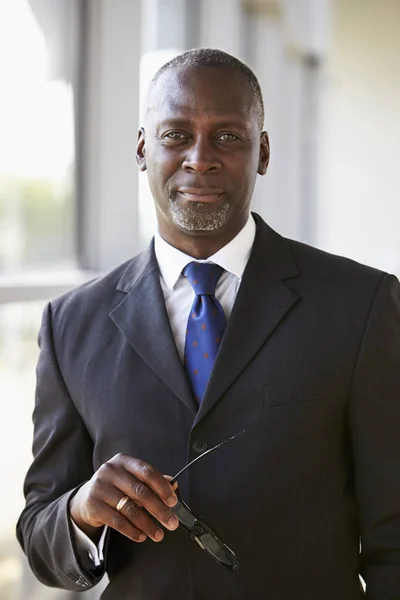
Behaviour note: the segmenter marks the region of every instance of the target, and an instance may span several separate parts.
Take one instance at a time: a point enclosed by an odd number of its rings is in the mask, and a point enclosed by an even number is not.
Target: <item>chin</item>
[[[226,201],[220,206],[211,210],[204,210],[204,203],[193,203],[193,206],[182,206],[171,200],[169,206],[170,210],[170,216],[174,224],[182,230],[194,232],[211,231],[219,230],[229,222],[230,212],[230,204]],[[196,206],[198,204],[201,206]]]

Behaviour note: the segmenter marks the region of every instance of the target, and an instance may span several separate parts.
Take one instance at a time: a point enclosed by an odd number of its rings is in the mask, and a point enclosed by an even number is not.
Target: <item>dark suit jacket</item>
[[[50,303],[45,311],[40,336],[33,461],[25,482],[27,503],[18,525],[18,537],[38,578],[48,585],[77,590],[96,584],[104,570],[92,570],[90,561],[78,559],[68,517],[68,502],[74,489],[92,476],[94,470],[117,453],[124,452],[148,461],[163,473],[174,474],[206,444],[212,445],[246,427],[249,432],[196,464],[180,482],[181,495],[236,553],[241,565],[237,573],[228,572],[210,560],[181,528],[167,534],[161,543],[136,544],[112,530],[108,539],[105,566],[111,582],[101,598],[105,600],[358,600],[364,596],[359,583],[360,571],[367,582],[367,600],[400,600],[400,287],[396,277],[278,236],[258,216],[255,242],[201,408],[197,411],[173,339],[164,304],[153,247],[108,274]]]

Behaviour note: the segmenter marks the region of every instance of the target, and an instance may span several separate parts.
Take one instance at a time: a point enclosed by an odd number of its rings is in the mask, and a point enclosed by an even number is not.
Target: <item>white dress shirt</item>
[[[224,271],[217,284],[215,295],[223,307],[226,320],[228,320],[232,310],[245,268],[249,258],[255,235],[255,220],[250,216],[246,224],[233,240],[206,260],[195,259],[170,245],[157,233],[155,237],[155,252],[160,272],[160,280],[170,324],[180,357],[183,363],[183,358],[188,317],[195,297],[193,289],[187,278],[181,275],[183,270],[190,262],[212,262],[222,267]]]
[[[183,363],[185,339],[188,318],[195,295],[191,284],[182,274],[182,270],[191,262],[211,262],[221,266],[224,270],[217,284],[215,295],[223,308],[226,320],[228,320],[232,310],[245,268],[247,264],[255,238],[256,228],[254,218],[250,215],[245,225],[235,238],[213,255],[204,261],[193,258],[167,243],[157,232],[155,236],[155,253],[160,272],[160,282],[173,335],[180,356]],[[89,555],[95,566],[100,565],[103,558],[104,539],[107,527],[104,528],[98,547],[72,522],[76,536],[76,541],[78,552]]]

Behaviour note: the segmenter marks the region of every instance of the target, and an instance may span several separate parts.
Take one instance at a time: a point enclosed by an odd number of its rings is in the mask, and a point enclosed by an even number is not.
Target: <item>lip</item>
[[[199,202],[204,204],[217,202],[223,194],[223,190],[215,188],[180,188],[178,191],[182,198],[188,202]]]
[[[180,188],[179,187],[178,192],[186,195],[197,196],[218,196],[224,193],[225,192],[221,189],[217,188]]]

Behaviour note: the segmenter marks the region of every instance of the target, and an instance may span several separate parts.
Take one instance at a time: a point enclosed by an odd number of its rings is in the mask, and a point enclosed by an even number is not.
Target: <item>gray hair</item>
[[[245,64],[235,57],[219,49],[205,48],[196,48],[185,52],[175,57],[163,65],[156,73],[150,82],[149,93],[153,88],[160,77],[163,73],[172,68],[179,67],[217,67],[237,70],[244,75],[249,85],[252,95],[254,106],[257,113],[260,129],[263,129],[264,119],[264,106],[261,89],[257,78],[251,69]]]

